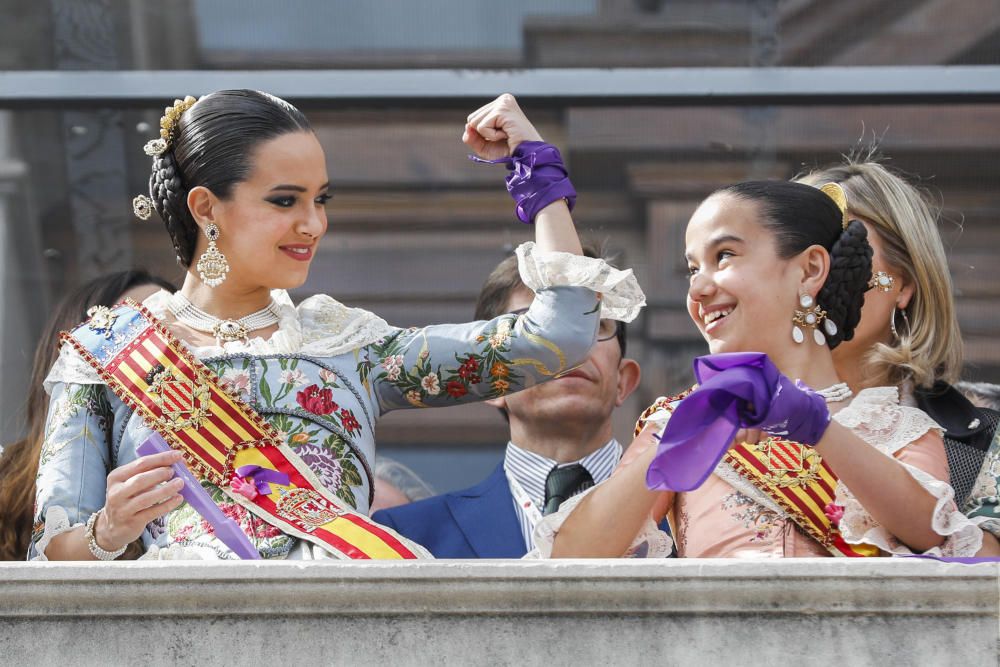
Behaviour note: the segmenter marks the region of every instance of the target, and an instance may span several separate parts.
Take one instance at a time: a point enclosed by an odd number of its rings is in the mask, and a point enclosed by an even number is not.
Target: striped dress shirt
[[[596,485],[610,477],[621,458],[623,450],[621,445],[613,438],[608,443],[579,461],[560,464],[554,460],[518,447],[509,441],[505,454],[504,468],[508,475],[516,480],[540,511],[544,504],[546,478],[553,467],[578,463],[584,466],[591,475]],[[513,502],[527,550],[531,551],[535,546],[532,537],[534,526],[515,498]]]

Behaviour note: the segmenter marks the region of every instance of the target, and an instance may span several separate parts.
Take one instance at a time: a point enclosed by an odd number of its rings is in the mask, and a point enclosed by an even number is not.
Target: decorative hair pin
[[[160,120],[160,138],[152,140],[146,143],[143,150],[148,155],[152,157],[161,155],[169,149],[173,141],[176,128],[183,113],[193,106],[198,100],[192,96],[186,96],[183,100],[175,99],[174,104],[165,108],[164,113]]]
[[[133,200],[133,211],[136,217],[143,221],[147,220],[151,217],[153,209],[153,204],[150,198],[145,195],[139,194]]]
[[[186,96],[183,100],[175,99],[174,104],[165,108],[164,113],[160,120],[160,137],[149,141],[143,147],[144,153],[151,157],[157,157],[169,150],[173,142],[180,119],[184,112],[191,108],[198,100],[192,96]],[[144,221],[150,218],[154,209],[152,200],[148,196],[141,194],[133,198],[133,211],[136,217]]]
[[[820,190],[832,199],[842,213],[842,228],[846,230],[850,223],[850,217],[848,213],[847,198],[845,191],[840,184],[831,182],[823,185]]]

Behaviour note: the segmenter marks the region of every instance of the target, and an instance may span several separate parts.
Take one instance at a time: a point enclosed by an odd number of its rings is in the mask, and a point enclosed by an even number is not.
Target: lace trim
[[[943,557],[974,557],[982,546],[983,533],[978,524],[985,521],[971,520],[958,510],[954,500],[954,491],[948,483],[938,480],[916,467],[900,462],[913,478],[937,500],[932,516],[931,528],[937,534],[946,538],[941,545],[923,552],[928,555]],[[839,523],[840,531],[846,542],[853,544],[869,544],[891,554],[912,554],[911,550],[877,523],[843,484],[838,484],[836,502],[844,507],[844,513]]]
[[[79,523],[71,524],[67,512],[63,507],[54,505],[47,508],[43,534],[34,545],[35,556],[30,560],[45,561],[49,560],[45,554],[45,550],[53,538],[70,531],[78,527],[83,527],[85,523]]]
[[[556,512],[545,516],[535,527],[533,534],[535,548],[523,557],[526,559],[550,559],[555,538],[563,524],[582,499],[601,486],[603,482],[565,501]],[[673,540],[669,535],[659,529],[651,518],[647,518],[642,528],[632,542],[623,557],[650,558],[666,558],[671,556],[673,549]]]
[[[285,290],[272,290],[271,295],[279,309],[278,330],[268,339],[257,337],[246,342],[238,341],[188,348],[197,359],[230,354],[272,355],[277,354],[307,354],[315,356],[332,357],[354,350],[374,342],[395,330],[381,318],[365,310],[347,307],[327,295],[317,295],[306,299],[297,309]],[[103,384],[97,372],[70,346],[65,345],[43,384],[48,392],[55,383],[90,384]],[[167,291],[159,291],[142,302],[156,316],[162,318],[167,314],[167,301],[170,295]]]
[[[533,242],[525,242],[516,249],[521,279],[527,287],[536,292],[541,289],[554,286],[571,286],[586,287],[601,295],[601,318],[632,322],[646,303],[644,294],[631,269],[625,270],[615,269],[602,259],[591,258],[564,252],[539,252]]]
[[[875,387],[860,391],[849,405],[832,416],[837,422],[849,428],[857,435],[883,452],[891,456],[929,431],[935,430],[943,434],[944,429],[920,409],[900,404],[899,391],[896,387]]]

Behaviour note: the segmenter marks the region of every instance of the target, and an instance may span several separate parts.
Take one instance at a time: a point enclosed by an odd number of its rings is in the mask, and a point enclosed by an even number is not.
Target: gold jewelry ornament
[[[193,106],[198,100],[192,96],[186,96],[183,100],[175,99],[174,104],[165,108],[164,113],[160,120],[160,138],[149,141],[144,146],[144,152],[151,157],[160,156],[169,149],[175,138],[175,132],[183,113]]]
[[[820,190],[832,199],[842,213],[842,229],[846,230],[850,222],[850,217],[848,213],[848,204],[846,194],[841,185],[832,182],[823,185]]]
[[[103,334],[107,340],[112,338],[114,325],[118,317],[111,308],[101,305],[95,305],[87,310],[86,314],[89,319],[88,324],[88,328],[98,334]]]
[[[827,313],[819,307],[811,295],[803,292],[798,300],[802,310],[796,309],[793,318],[792,338],[798,344],[802,344],[805,339],[803,328],[812,330],[814,342],[818,345],[826,345],[826,339],[823,330],[830,336],[835,336],[838,330],[834,322],[826,317]],[[822,330],[819,328],[822,323]]]
[[[895,278],[883,271],[879,271],[874,274],[867,284],[870,289],[876,289],[881,292],[888,292],[893,289]]]
[[[225,281],[230,268],[225,256],[218,248],[216,244],[220,234],[218,227],[213,222],[205,228],[205,235],[209,242],[207,249],[200,257],[196,267],[202,281],[210,287],[216,287]]]
[[[151,217],[153,210],[153,204],[150,198],[145,195],[139,194],[133,200],[133,211],[136,217],[143,221],[147,220]]]

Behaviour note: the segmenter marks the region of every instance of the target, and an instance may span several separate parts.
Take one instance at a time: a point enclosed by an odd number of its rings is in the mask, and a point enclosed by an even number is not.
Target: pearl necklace
[[[823,397],[827,403],[832,403],[845,401],[849,399],[853,396],[853,392],[846,383],[842,382],[826,388],[814,391],[815,393]]]
[[[237,319],[222,319],[214,316],[197,307],[178,291],[170,297],[167,306],[176,319],[194,330],[214,335],[217,342],[247,341],[251,332],[274,325],[279,321],[279,308],[273,300],[263,309]]]

